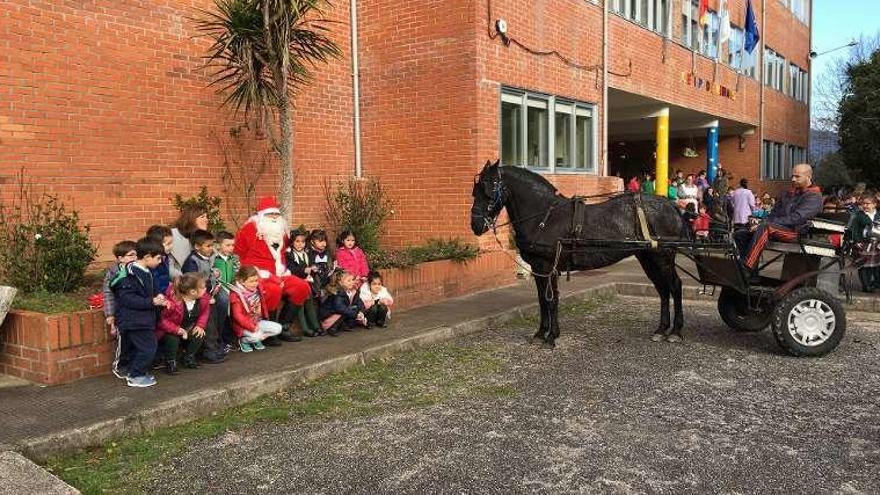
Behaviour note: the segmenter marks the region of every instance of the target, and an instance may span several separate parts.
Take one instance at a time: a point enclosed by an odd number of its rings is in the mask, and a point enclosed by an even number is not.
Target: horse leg
[[[558,281],[558,276],[553,275],[548,282],[548,293],[542,297],[547,300],[549,321],[547,330],[548,332],[545,341],[544,347],[551,348],[555,348],[555,341],[559,336],[560,332],[559,328],[558,311],[559,302]]]
[[[549,323],[548,312],[548,304],[544,297],[544,293],[546,289],[547,278],[541,277],[534,277],[537,292],[540,311],[540,324],[538,329],[534,335],[529,339],[531,343],[538,343],[538,341],[545,341],[548,332],[548,328],[547,324]]]
[[[682,282],[677,273],[675,265],[675,254],[671,253],[663,255],[658,258],[659,263],[662,269],[663,278],[668,284],[673,300],[674,311],[675,313],[671,331],[667,336],[667,341],[675,343],[683,341],[681,333],[683,326],[682,289]]]
[[[646,252],[641,252],[635,255],[646,274],[654,286],[660,298],[660,323],[651,338],[652,341],[659,342],[663,339],[670,325],[669,303],[670,289],[667,282],[663,277],[663,272],[658,262],[654,253]]]

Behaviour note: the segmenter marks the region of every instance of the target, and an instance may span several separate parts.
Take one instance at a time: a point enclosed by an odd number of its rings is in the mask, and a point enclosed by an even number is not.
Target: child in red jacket
[[[263,339],[281,334],[282,328],[279,323],[268,320],[268,310],[259,287],[260,279],[256,268],[252,266],[241,266],[236,275],[236,282],[232,289],[230,296],[230,308],[233,330],[234,334],[238,337],[241,352],[247,353],[257,350],[265,350]]]
[[[201,346],[205,335],[205,330],[210,314],[210,296],[206,291],[206,279],[198,273],[188,273],[180,276],[166,289],[166,299],[168,303],[163,310],[155,331],[156,339],[165,357],[165,371],[169,374],[177,374],[177,356],[181,341],[185,341],[183,364],[186,368],[194,369],[199,367],[194,356]]]
[[[359,288],[362,283],[366,281],[369,270],[367,259],[363,250],[356,245],[356,239],[351,230],[343,230],[337,237],[337,244],[336,259],[338,267],[353,275],[356,280],[356,287]]]
[[[693,221],[692,226],[695,236],[699,239],[704,239],[708,238],[711,218],[707,211],[705,206],[700,205],[699,210],[699,214]]]

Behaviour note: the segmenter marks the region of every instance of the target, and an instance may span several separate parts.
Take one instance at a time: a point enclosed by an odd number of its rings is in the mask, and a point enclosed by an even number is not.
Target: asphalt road
[[[688,302],[684,344],[652,343],[648,338],[655,324],[657,310],[655,301],[622,297],[590,315],[570,315],[562,318],[563,334],[554,352],[528,346],[524,338],[534,330],[528,322],[480,333],[458,344],[498,346],[506,360],[501,372],[486,379],[508,384],[516,391],[512,396],[464,400],[352,420],[260,425],[197,443],[155,472],[152,487],[159,493],[554,493],[879,493],[880,483],[880,315],[850,315],[848,333],[838,350],[822,359],[795,359],[781,354],[769,332],[739,336],[726,330],[712,304]]]

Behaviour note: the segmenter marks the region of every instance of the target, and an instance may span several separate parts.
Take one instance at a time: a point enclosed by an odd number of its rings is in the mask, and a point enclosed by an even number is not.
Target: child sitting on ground
[[[187,273],[177,278],[173,284],[167,288],[166,297],[168,303],[162,313],[155,332],[156,339],[163,352],[166,374],[178,374],[177,357],[181,341],[185,341],[183,364],[186,368],[195,369],[199,367],[194,356],[202,344],[210,312],[210,297],[206,291],[206,283],[201,274]]]
[[[309,264],[309,255],[305,249],[308,234],[303,230],[297,229],[290,232],[291,244],[291,249],[287,258],[287,267],[293,275],[306,281],[312,286],[312,297],[307,298],[302,307],[298,309],[298,320],[305,336],[314,337],[321,332],[317,316],[317,306],[315,301],[314,278],[311,274],[316,271],[317,267]]]
[[[129,387],[148,387],[156,384],[156,378],[147,373],[156,351],[156,341],[154,333],[157,322],[157,314],[156,307],[164,307],[167,301],[163,295],[158,293],[150,270],[156,268],[162,261],[164,251],[163,247],[147,238],[137,241],[135,249],[137,260],[126,265],[124,275],[122,271],[111,284],[114,294],[116,324],[119,331],[124,337],[128,347],[122,351],[130,356],[126,381]]]
[[[381,274],[377,271],[370,271],[367,276],[366,283],[362,284],[360,290],[360,297],[363,302],[365,309],[365,315],[369,324],[384,328],[391,315],[391,307],[394,301],[389,292],[384,286]]]
[[[225,348],[221,340],[220,333],[229,314],[229,298],[223,293],[219,292],[219,275],[212,266],[212,257],[214,253],[214,234],[204,230],[197,230],[189,237],[194,249],[182,265],[182,273],[200,273],[206,280],[206,289],[211,298],[211,314],[206,330],[202,359],[210,365],[225,361]]]
[[[236,282],[232,289],[230,296],[230,306],[233,331],[238,338],[241,352],[248,353],[254,350],[264,350],[263,340],[270,337],[279,335],[282,329],[279,323],[268,320],[268,310],[263,300],[263,296],[259,288],[260,279],[256,267],[245,265],[240,268],[236,275]]]
[[[337,275],[337,282],[335,287],[335,294],[329,295],[321,307],[319,315],[322,327],[330,336],[337,336],[340,331],[350,331],[358,326],[371,328],[364,313],[364,304],[359,295],[358,291],[355,287],[356,283],[355,277],[350,273],[343,271]]]
[[[327,237],[325,231],[320,229],[311,230],[308,240],[309,246],[308,252],[309,260],[309,266],[313,267],[310,273],[313,279],[313,293],[317,307],[320,307],[326,295],[325,289],[330,283],[331,276],[336,268],[336,264],[331,254],[327,249]]]
[[[357,246],[355,237],[352,231],[348,230],[344,230],[337,236],[336,245],[337,243],[336,258],[338,267],[350,273],[355,276],[358,288],[365,281],[369,270],[367,259],[363,250]]]
[[[127,347],[123,342],[123,338],[117,330],[115,319],[115,307],[113,293],[111,289],[111,284],[119,275],[120,271],[124,271],[127,264],[137,259],[135,241],[126,240],[118,243],[112,247],[116,262],[106,271],[102,286],[103,298],[103,308],[106,323],[112,336],[117,339],[112,371],[117,378],[125,379],[125,376],[121,370],[127,365],[128,356],[123,353],[123,348]]]
[[[235,242],[234,235],[226,231],[219,231],[216,236],[216,251],[210,260],[219,285],[216,299],[226,302],[227,314],[221,321],[220,336],[226,352],[237,346],[237,340],[232,331],[231,322],[228,316],[228,302],[231,288],[235,282],[235,276],[240,266],[240,259],[234,252]]]

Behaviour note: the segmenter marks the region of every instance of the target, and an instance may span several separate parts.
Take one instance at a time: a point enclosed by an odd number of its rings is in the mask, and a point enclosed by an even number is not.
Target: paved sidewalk
[[[204,365],[198,370],[185,370],[171,378],[157,370],[158,385],[145,389],[132,389],[111,375],[86,379],[71,384],[48,387],[30,385],[0,388],[0,451],[5,449],[19,450],[35,460],[55,453],[98,444],[112,437],[144,431],[190,419],[246,402],[262,395],[381,356],[400,352],[481,330],[489,325],[538,309],[535,291],[532,281],[523,281],[513,286],[483,292],[395,314],[389,328],[344,333],[338,338],[320,337],[248,354],[231,353],[227,361],[219,365]],[[616,293],[610,271],[597,270],[586,274],[580,274],[560,283],[564,298],[576,295],[587,297],[600,292]]]
[[[185,370],[174,378],[157,373],[159,385],[146,389],[132,389],[110,375],[53,387],[13,386],[0,389],[0,450],[18,450],[37,460],[52,454],[98,444],[110,438],[149,430],[202,416],[323,375],[357,365],[374,358],[397,353],[481,330],[488,326],[537,310],[537,301],[533,283],[529,280],[514,285],[397,313],[389,328],[345,333],[338,338],[322,337],[250,354],[232,353],[225,364],[205,365],[198,370]],[[569,282],[562,277],[560,287],[564,297],[592,298],[602,293],[657,297],[637,262],[631,259],[604,270],[573,274]],[[686,298],[712,298],[698,293],[699,284],[686,278]],[[858,309],[874,309],[875,298],[862,298]]]

